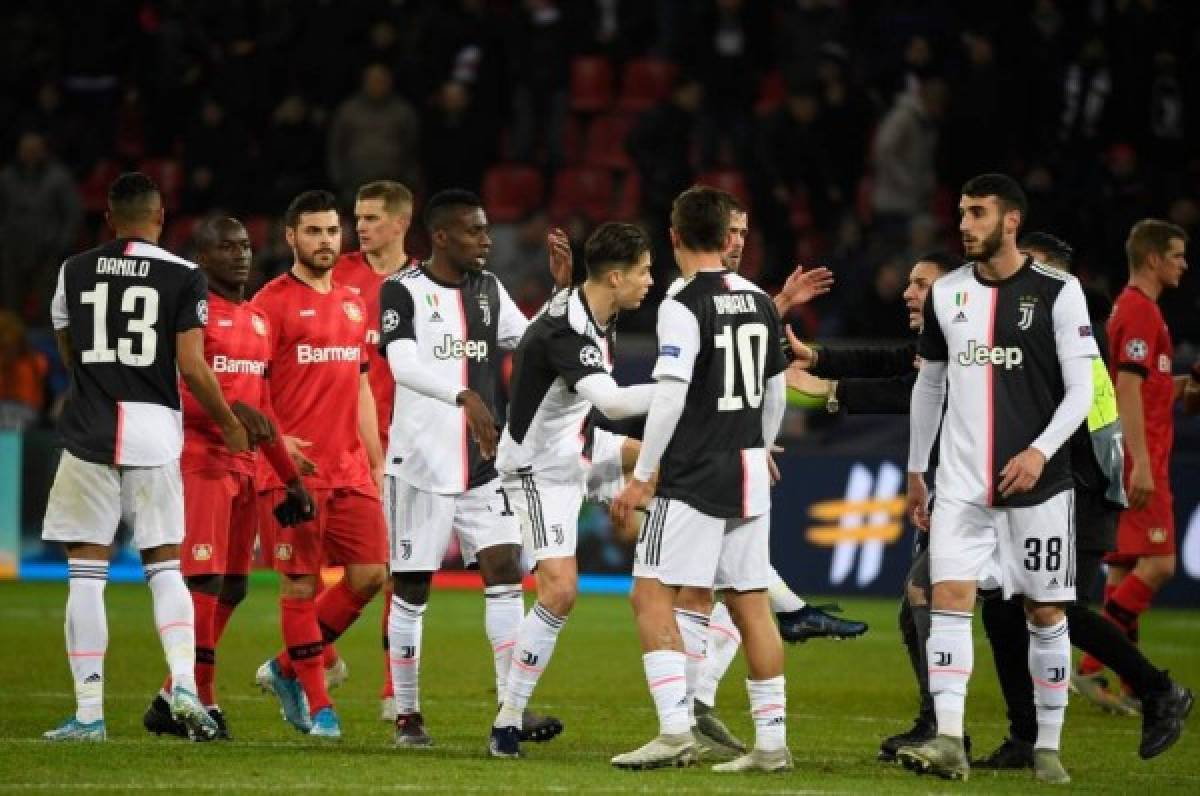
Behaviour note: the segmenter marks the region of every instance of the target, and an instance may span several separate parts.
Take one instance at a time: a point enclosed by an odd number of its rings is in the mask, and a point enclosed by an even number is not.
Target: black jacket
[[[817,364],[810,372],[817,377],[838,380],[836,397],[848,413],[883,413],[908,414],[911,392],[918,372],[914,366],[916,355],[916,341],[901,344],[851,348],[817,348]]]

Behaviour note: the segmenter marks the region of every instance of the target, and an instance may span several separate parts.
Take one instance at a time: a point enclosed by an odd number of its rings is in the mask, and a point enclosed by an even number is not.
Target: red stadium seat
[[[588,133],[587,144],[584,160],[585,165],[629,172],[633,167],[633,163],[626,151],[625,140],[635,121],[634,117],[626,114],[608,114],[596,118],[592,123]]]
[[[162,246],[170,252],[182,255],[188,249],[197,228],[202,219],[195,216],[179,216],[169,220],[161,240]]]
[[[624,174],[613,214],[614,219],[629,222],[635,222],[640,216],[641,189],[640,178],[636,171],[630,170]]]
[[[571,64],[570,91],[570,108],[574,111],[588,113],[600,112],[608,109],[613,99],[613,73],[611,64],[606,58],[597,56],[582,56],[574,59]]]
[[[107,193],[110,185],[121,172],[120,166],[114,161],[105,159],[97,162],[87,177],[82,180],[78,185],[85,212],[92,214],[99,214],[105,212],[107,208]]]
[[[482,197],[489,219],[495,223],[511,223],[521,219],[543,202],[543,181],[540,173],[532,167],[515,164],[501,164],[488,169],[484,176],[482,188]]]
[[[244,220],[244,225],[251,243],[252,249],[256,254],[266,248],[270,241],[272,226],[271,219],[265,216],[250,216]]]
[[[170,213],[178,210],[185,179],[183,167],[178,160],[167,158],[151,158],[140,161],[138,170],[151,178],[158,186],[162,196],[165,209]]]
[[[662,101],[669,94],[678,70],[677,65],[672,62],[654,58],[638,58],[630,60],[625,66],[622,74],[621,94],[617,101],[618,110],[633,113],[645,111]]]
[[[720,169],[707,172],[698,176],[696,180],[696,184],[717,188],[731,194],[739,200],[745,208],[750,208],[750,195],[748,187],[741,172],[733,169]]]
[[[600,222],[608,219],[613,198],[613,181],[611,173],[605,169],[587,168],[569,168],[560,170],[555,176],[553,194],[550,210],[551,217],[559,223],[572,215],[579,214],[593,222]]]
[[[787,86],[782,73],[777,70],[767,73],[761,80],[758,87],[758,95],[754,111],[759,114],[766,114],[776,109],[787,97]]]

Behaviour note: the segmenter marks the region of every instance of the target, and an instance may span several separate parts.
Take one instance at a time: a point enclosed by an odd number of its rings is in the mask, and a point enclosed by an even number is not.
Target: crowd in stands
[[[939,246],[957,247],[957,187],[972,174],[1000,170],[1020,177],[1032,201],[1031,225],[1070,241],[1081,276],[1114,294],[1126,277],[1122,242],[1133,220],[1158,215],[1200,234],[1200,5],[1186,0],[1014,0],[1002,6],[905,0],[309,0],[105,0],[89,3],[48,0],[3,8],[0,29],[0,157],[11,159],[0,173],[1,403],[25,394],[43,407],[54,391],[24,389],[43,348],[49,298],[61,258],[104,237],[104,190],[122,169],[144,170],[163,188],[170,220],[163,244],[185,253],[196,220],[219,209],[247,220],[263,281],[290,262],[277,220],[290,198],[307,187],[330,186],[350,205],[355,187],[374,178],[401,179],[421,197],[451,185],[481,192],[494,226],[493,266],[523,306],[537,306],[549,286],[541,243],[549,226],[563,226],[577,245],[599,221],[619,218],[643,222],[654,240],[658,290],[672,268],[666,225],[670,199],[694,181],[717,185],[739,196],[750,209],[752,229],[743,268],[766,286],[777,284],[798,263],[827,265],[836,272],[837,288],[795,319],[807,334],[897,339],[907,334],[901,291],[914,255]],[[1192,274],[1161,302],[1182,354],[1200,342],[1200,278]],[[23,322],[30,326],[33,349],[9,341]],[[625,322],[636,330],[652,329],[650,308]],[[419,224],[413,224],[411,252],[425,251]]]

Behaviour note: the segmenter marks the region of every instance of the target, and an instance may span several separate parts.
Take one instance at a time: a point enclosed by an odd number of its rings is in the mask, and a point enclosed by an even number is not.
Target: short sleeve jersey
[[[588,440],[584,427],[592,405],[575,392],[575,385],[587,376],[612,372],[607,330],[597,324],[580,289],[559,291],[529,327],[516,350],[512,375],[507,424],[498,447],[497,468],[503,473],[532,472],[549,481],[582,484],[587,472],[586,448]]]
[[[1028,259],[1012,276],[998,282],[983,279],[972,262],[936,280],[927,298],[918,352],[925,360],[947,362],[948,396],[941,430],[936,494],[986,506],[1031,506],[1073,486],[1068,445],[1063,445],[1047,462],[1034,489],[1005,498],[999,494],[1000,472],[1012,457],[1028,448],[1048,425],[1065,394],[1061,363],[1076,357],[1099,356],[1080,283],[1070,275]]]
[[[460,284],[449,284],[434,277],[423,263],[403,270],[386,279],[381,290],[381,352],[386,356],[388,345],[404,340],[414,341],[421,366],[447,383],[476,391],[495,416],[498,350],[514,350],[529,323],[496,277],[488,271],[468,272]],[[483,458],[469,431],[463,409],[397,385],[386,461],[387,472],[422,490],[443,494],[458,494],[496,478],[495,461]]]
[[[317,472],[305,479],[306,485],[318,488],[357,488],[374,493],[367,456],[358,434],[358,402],[360,375],[369,367],[366,356],[366,309],[361,297],[335,282],[328,293],[320,292],[288,272],[267,283],[255,296],[251,305],[268,319],[270,347],[269,399],[282,433],[312,442],[304,453],[317,464]],[[279,488],[283,484],[261,456],[259,465],[260,489]]]
[[[1136,287],[1126,286],[1117,299],[1107,325],[1110,349],[1109,361],[1114,384],[1121,370],[1142,376],[1141,391],[1146,441],[1152,466],[1156,474],[1166,473],[1173,444],[1173,410],[1174,384],[1172,376],[1173,346],[1169,331],[1157,303]]]
[[[653,374],[656,380],[675,379],[688,383],[686,406],[660,464],[657,494],[682,501],[711,516],[728,518],[757,516],[769,510],[771,497],[762,429],[762,407],[766,381],[785,370],[787,363],[779,342],[783,338],[782,326],[772,300],[754,284],[728,270],[699,272],[689,280],[676,280],[660,306],[657,327],[658,356]]]
[[[262,409],[266,396],[266,378],[270,357],[270,341],[268,321],[263,313],[246,302],[233,302],[209,292],[209,317],[204,336],[205,358],[213,372],[228,403],[241,402],[249,406]],[[183,401],[184,446],[181,462],[182,471],[224,470],[253,475],[256,470],[256,458],[252,450],[236,454],[228,450],[219,429],[184,384],[181,388]]]
[[[176,335],[204,325],[208,314],[206,280],[196,265],[142,239],[119,239],[66,259],[62,266],[51,308],[54,329],[69,331],[74,357],[71,366],[71,382],[60,422],[65,448],[78,458],[95,463],[136,466],[158,466],[179,458],[182,447],[181,401],[176,358]]]

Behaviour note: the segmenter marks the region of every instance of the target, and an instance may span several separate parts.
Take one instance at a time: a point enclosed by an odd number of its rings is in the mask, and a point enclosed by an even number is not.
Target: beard
[[[1002,221],[998,221],[992,232],[986,237],[975,244],[979,250],[971,256],[975,259],[982,262],[990,260],[1001,248],[1003,243],[1003,230]]]
[[[305,251],[298,247],[295,250],[296,259],[303,265],[308,268],[315,271],[327,271],[334,267],[337,259],[336,253],[331,249],[319,249],[311,251]],[[318,259],[322,257],[327,258],[328,262]]]

